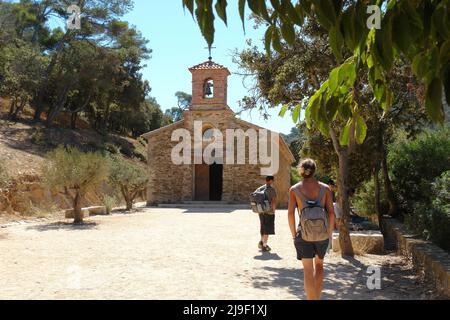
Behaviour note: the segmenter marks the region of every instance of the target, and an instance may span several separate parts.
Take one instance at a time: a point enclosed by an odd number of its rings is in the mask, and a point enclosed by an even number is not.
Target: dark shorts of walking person
[[[295,246],[297,253],[297,260],[308,259],[313,259],[317,256],[319,259],[324,260],[329,244],[329,239],[323,241],[315,242],[308,242],[302,239],[301,233],[300,229],[297,233],[295,240]]]
[[[268,235],[275,235],[275,215],[273,214],[259,214],[261,228],[260,226],[260,232],[261,236]]]

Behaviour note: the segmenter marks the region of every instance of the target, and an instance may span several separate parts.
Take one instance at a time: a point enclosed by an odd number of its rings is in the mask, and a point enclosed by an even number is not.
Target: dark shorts
[[[259,214],[260,222],[261,228],[260,226],[260,231],[261,235],[275,235],[275,215],[263,214]]]
[[[323,260],[327,252],[328,247],[329,243],[329,239],[323,241],[317,242],[308,242],[302,239],[301,232],[300,229],[297,233],[295,240],[295,245],[297,253],[297,260],[308,259],[312,259],[317,256],[319,259]]]

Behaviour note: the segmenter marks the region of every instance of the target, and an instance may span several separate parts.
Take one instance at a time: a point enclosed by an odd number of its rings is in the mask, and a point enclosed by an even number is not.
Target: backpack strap
[[[308,200],[307,198],[302,191],[298,188],[294,188],[292,189],[297,196],[301,199],[302,204],[302,208],[299,208],[299,211],[303,210],[304,207]]]
[[[321,185],[320,187],[320,191],[319,195],[317,199],[317,202],[321,204],[322,206],[322,202],[326,192],[326,188]]]

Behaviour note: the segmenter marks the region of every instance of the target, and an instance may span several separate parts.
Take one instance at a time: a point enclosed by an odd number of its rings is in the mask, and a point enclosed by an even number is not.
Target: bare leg
[[[316,299],[320,300],[322,293],[323,285],[324,273],[323,264],[323,260],[322,260],[317,257],[314,260],[314,283],[316,295]]]
[[[304,259],[302,260],[304,275],[304,284],[305,290],[307,297],[308,300],[317,300],[315,286],[314,270],[313,263],[313,259]]]
[[[266,246],[268,242],[269,236],[270,235],[264,235],[262,238],[262,239],[264,246]]]

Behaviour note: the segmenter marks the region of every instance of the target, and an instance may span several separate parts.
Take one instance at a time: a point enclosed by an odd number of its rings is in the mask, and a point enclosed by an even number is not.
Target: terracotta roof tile
[[[202,63],[189,68],[189,70],[197,70],[214,69],[227,69],[225,66],[218,64],[212,61],[209,60]]]

